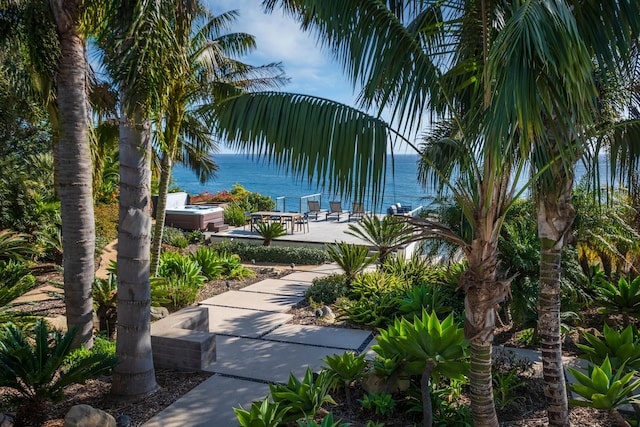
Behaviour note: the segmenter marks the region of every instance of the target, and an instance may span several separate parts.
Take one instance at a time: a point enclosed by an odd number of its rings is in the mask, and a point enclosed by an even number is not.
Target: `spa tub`
[[[209,224],[220,224],[224,223],[224,210],[217,206],[195,205],[185,205],[181,207],[176,207],[166,210],[165,221],[164,225],[187,230],[204,230],[208,229]]]

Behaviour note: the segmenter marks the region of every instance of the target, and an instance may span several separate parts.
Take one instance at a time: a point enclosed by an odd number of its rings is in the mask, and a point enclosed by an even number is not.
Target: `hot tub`
[[[209,224],[220,224],[224,223],[224,210],[217,206],[195,205],[185,205],[181,207],[176,207],[166,210],[165,221],[165,225],[188,230],[205,230],[209,228]]]

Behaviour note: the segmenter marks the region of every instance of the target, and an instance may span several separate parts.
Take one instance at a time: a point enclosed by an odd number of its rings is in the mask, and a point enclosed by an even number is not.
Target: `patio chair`
[[[352,210],[349,214],[349,220],[350,222],[352,218],[359,219],[363,218],[366,215],[370,213],[364,210],[364,204],[360,202],[353,202],[352,205]]]
[[[313,200],[309,200],[307,201],[308,209],[307,216],[312,217],[316,220],[318,220],[318,215],[324,215],[326,221],[327,215],[328,213],[326,209],[321,209],[320,206],[320,202],[318,201]]]
[[[296,219],[296,223],[298,230],[305,232],[309,232],[309,213],[305,213],[301,215],[303,216],[301,217]]]
[[[341,201],[331,201],[329,202],[330,206],[330,211],[327,215],[327,218],[335,216],[338,222],[340,219],[340,215],[344,214],[348,216],[351,213],[347,210],[343,210],[341,205]]]

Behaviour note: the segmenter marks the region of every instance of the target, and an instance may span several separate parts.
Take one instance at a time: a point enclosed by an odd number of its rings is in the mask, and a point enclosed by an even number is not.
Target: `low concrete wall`
[[[154,363],[155,367],[162,368],[169,368],[185,370],[203,370],[216,360],[216,345],[215,334],[209,332],[209,313],[206,307],[193,306],[185,308],[151,324],[151,340]]]

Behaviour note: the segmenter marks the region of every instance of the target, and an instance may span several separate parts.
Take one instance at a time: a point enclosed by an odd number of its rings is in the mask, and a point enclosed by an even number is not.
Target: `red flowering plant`
[[[217,193],[212,194],[207,191],[203,193],[197,195],[190,198],[190,203],[194,204],[199,203],[225,203],[234,202],[242,199],[226,190],[223,190]]]

